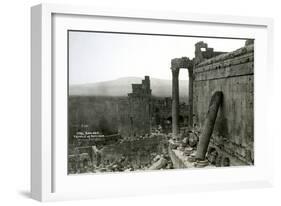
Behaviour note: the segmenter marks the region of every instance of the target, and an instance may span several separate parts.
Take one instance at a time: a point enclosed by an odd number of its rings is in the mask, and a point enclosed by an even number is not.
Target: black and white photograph
[[[221,0],[206,1],[164,0],[51,0],[34,1],[9,0],[1,2],[1,69],[1,130],[2,134],[0,203],[4,206],[30,206],[45,205],[76,206],[80,204],[84,206],[144,206],[148,205],[163,206],[200,206],[281,205],[281,129],[280,125],[281,107],[281,63],[280,59],[281,31],[281,15],[279,2],[275,0],[261,0],[256,3],[248,0],[225,1]]]
[[[213,168],[243,166],[254,166],[254,39],[155,34],[68,30],[68,95],[67,99],[68,109],[68,155],[67,159],[68,175],[88,173],[102,173],[181,169],[200,168]]]

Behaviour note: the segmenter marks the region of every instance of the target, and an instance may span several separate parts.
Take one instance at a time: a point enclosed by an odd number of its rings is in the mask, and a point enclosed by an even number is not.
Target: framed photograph
[[[106,197],[141,194],[168,193],[252,187],[266,187],[272,185],[272,140],[267,117],[267,108],[271,107],[267,99],[271,85],[272,71],[272,20],[267,18],[202,15],[184,13],[131,11],[47,4],[31,7],[32,71],[32,110],[31,193],[33,198],[42,201]]]

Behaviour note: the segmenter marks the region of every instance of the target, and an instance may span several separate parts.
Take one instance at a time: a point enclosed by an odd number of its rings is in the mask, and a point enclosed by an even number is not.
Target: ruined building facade
[[[214,125],[209,142],[206,156],[211,162],[217,166],[238,165],[252,165],[254,162],[254,106],[254,47],[253,40],[248,40],[243,48],[230,52],[216,52],[203,42],[198,42],[195,46],[195,57],[191,60],[185,57],[181,58],[173,59],[171,67],[174,76],[174,70],[185,68],[189,69],[191,92],[189,98],[191,105],[190,114],[193,117],[190,123],[190,128],[197,133],[199,137],[204,131],[206,126],[205,122],[208,117],[210,109],[209,104],[213,95],[217,92],[222,92],[222,99],[219,107]],[[178,110],[177,94],[173,94],[173,100],[175,103],[173,110]],[[176,83],[173,83],[173,93],[177,93],[176,89],[177,87]],[[177,136],[178,128],[173,128],[173,134]],[[178,114],[174,111],[173,118],[178,118]]]
[[[141,84],[132,84],[132,93],[129,93],[127,101],[122,104],[119,104],[120,118],[120,122],[119,133],[123,136],[128,137],[144,136],[142,135],[150,134],[151,130],[151,114],[152,116],[151,107],[151,94],[150,81],[149,76],[145,76],[145,78]]]
[[[230,161],[231,165],[252,164],[254,161],[253,151],[254,135],[254,113],[253,109],[254,99],[254,45],[251,44],[232,52],[224,54],[202,61],[194,67],[193,100],[193,109],[195,121],[199,128],[203,129],[204,119],[208,110],[208,106],[207,102],[209,102],[213,93],[220,90],[223,94],[223,100],[217,117],[210,144],[209,151],[217,152],[217,165],[221,164],[221,162]]]

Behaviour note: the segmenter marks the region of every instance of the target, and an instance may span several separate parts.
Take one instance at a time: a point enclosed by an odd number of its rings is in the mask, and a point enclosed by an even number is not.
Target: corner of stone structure
[[[254,44],[254,39],[247,39],[245,43],[245,47],[246,46]]]
[[[195,44],[195,52],[194,65],[197,65],[207,59],[208,59],[212,58],[221,54],[225,54],[227,52],[215,51],[214,50],[214,49],[210,47],[208,47],[208,44],[203,42],[204,41],[200,41]]]

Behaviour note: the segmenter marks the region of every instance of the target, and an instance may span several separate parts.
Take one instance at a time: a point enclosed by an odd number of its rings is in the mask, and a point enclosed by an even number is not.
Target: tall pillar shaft
[[[175,137],[179,134],[179,124],[178,126],[179,118],[179,77],[179,69],[176,69],[172,68],[172,132]]]
[[[189,91],[188,95],[189,111],[189,127],[192,128],[193,126],[193,69],[191,68],[188,69],[189,77]]]

